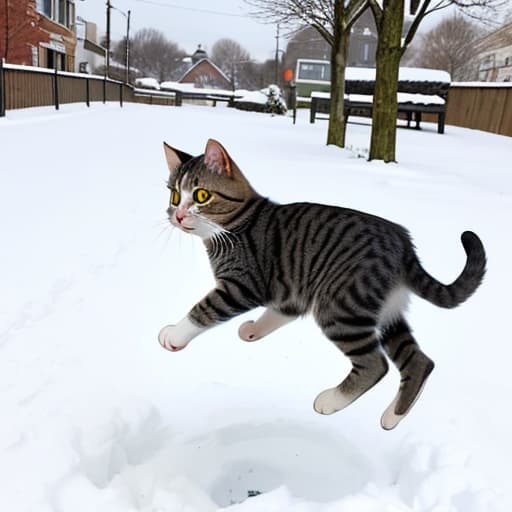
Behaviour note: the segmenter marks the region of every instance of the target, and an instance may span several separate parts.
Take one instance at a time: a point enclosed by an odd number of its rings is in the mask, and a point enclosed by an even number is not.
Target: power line
[[[249,17],[245,14],[240,14],[221,11],[217,11],[208,9],[189,7],[179,5],[165,2],[161,2],[154,0],[136,0],[137,2],[142,3],[148,4],[156,6],[168,8],[179,9],[188,11],[197,12],[222,16],[239,17]]]

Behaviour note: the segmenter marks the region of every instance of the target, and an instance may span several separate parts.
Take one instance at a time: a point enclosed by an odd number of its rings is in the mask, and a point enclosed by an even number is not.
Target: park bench
[[[420,129],[423,114],[432,114],[437,117],[438,133],[444,133],[446,109],[446,103],[450,81],[448,73],[442,71],[413,68],[401,68],[398,85],[398,110],[399,118],[406,118],[408,128],[414,120],[416,129]],[[345,84],[345,93],[344,110],[346,122],[352,116],[371,117],[373,109],[373,96],[375,84],[375,69],[357,68],[347,68],[347,74]],[[311,95],[310,112],[310,122],[314,124],[317,114],[328,114],[330,106],[330,93],[313,91]]]

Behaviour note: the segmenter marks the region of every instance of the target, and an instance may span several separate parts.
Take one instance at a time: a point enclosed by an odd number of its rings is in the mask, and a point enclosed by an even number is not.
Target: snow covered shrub
[[[287,111],[286,103],[285,101],[280,88],[275,85],[271,85],[266,88],[256,91],[246,91],[240,90],[236,92],[240,97],[235,100],[234,104],[235,108],[243,110],[275,114],[284,115]]]
[[[274,114],[278,114],[282,115],[287,112],[287,108],[286,103],[281,90],[277,85],[268,85],[270,86],[262,91],[267,95],[266,112]]]

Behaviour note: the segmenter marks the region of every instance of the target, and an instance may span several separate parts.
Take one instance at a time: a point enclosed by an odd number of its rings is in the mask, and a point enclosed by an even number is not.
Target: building
[[[76,34],[77,40],[75,66],[75,71],[82,73],[91,73],[105,65],[106,57],[106,49],[99,45],[97,41],[97,28],[96,24],[85,20],[77,15],[76,22]]]
[[[200,46],[191,57],[190,61],[182,71],[182,75],[177,82],[182,83],[191,83],[200,88],[231,89],[232,85],[231,81],[220,68],[217,67],[208,57],[207,53]]]
[[[377,43],[378,38],[374,18],[369,8],[356,20],[350,32],[347,65],[354,67],[375,67],[375,62]],[[331,51],[331,47],[314,27],[306,27],[297,32],[288,42],[284,59],[286,68],[295,69],[297,60],[302,59],[330,60]]]
[[[354,67],[367,67],[372,68],[376,66],[376,55],[378,39],[378,34],[374,18],[370,8],[367,8],[355,22],[350,31],[347,60],[347,66]],[[308,26],[295,33],[288,43],[284,57],[284,66],[295,70],[297,61],[299,59],[330,60],[331,52],[331,47],[315,28]],[[411,24],[410,19],[405,19],[402,33],[404,37]]]
[[[42,67],[70,71],[74,71],[76,37],[74,32],[75,18],[75,5],[74,0],[8,0],[0,4],[0,58],[4,58],[8,63]]]
[[[480,81],[493,82],[512,82],[512,21],[484,37],[476,43],[475,47],[477,74],[475,78]]]

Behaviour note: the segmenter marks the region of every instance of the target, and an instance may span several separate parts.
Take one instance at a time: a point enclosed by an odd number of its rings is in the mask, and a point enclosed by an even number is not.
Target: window
[[[299,68],[298,78],[308,80],[326,81],[330,81],[330,64],[328,63],[301,62]]]
[[[52,0],[36,0],[36,9],[50,19],[52,15]]]
[[[367,62],[369,59],[369,43],[364,43],[363,46],[363,62]]]
[[[63,25],[66,25],[67,19],[67,9],[68,5],[67,4],[67,0],[58,0],[58,22]]]
[[[496,55],[492,54],[487,56],[480,62],[480,66],[479,68],[481,71],[491,69],[495,67],[495,56]]]
[[[74,3],[68,0],[67,3],[67,20],[66,25],[68,28],[72,28],[75,24],[75,7]]]
[[[65,71],[66,69],[65,54],[60,53],[50,49],[45,49],[44,61],[45,67],[50,68],[48,69],[53,69],[57,68],[57,70]]]

